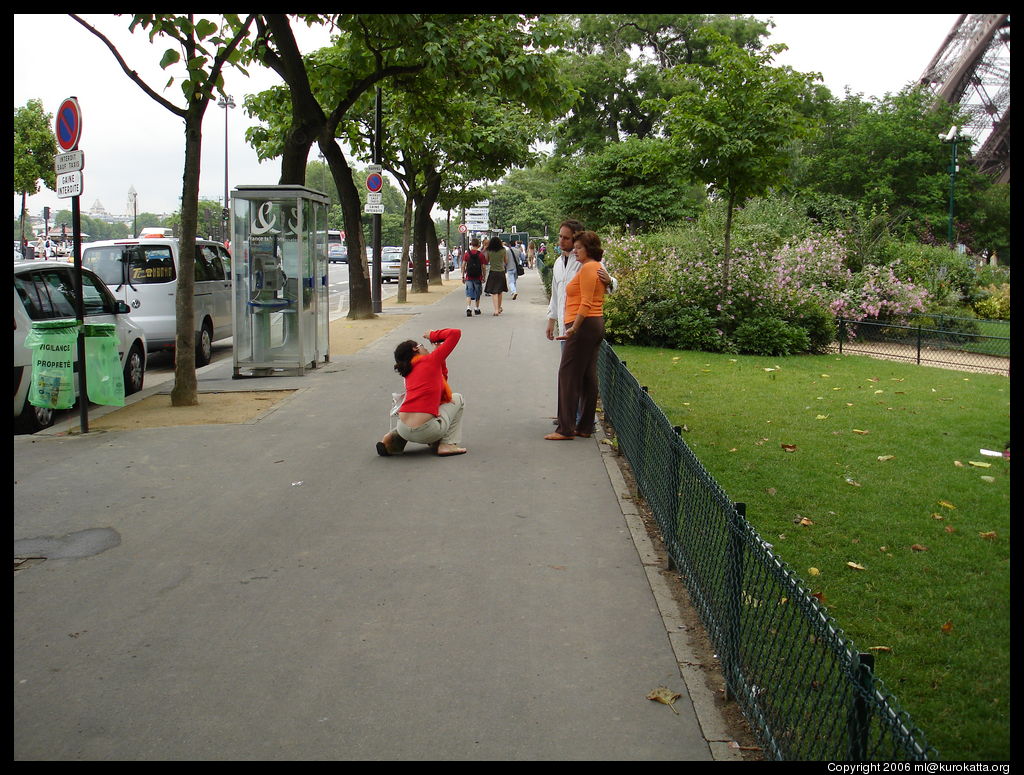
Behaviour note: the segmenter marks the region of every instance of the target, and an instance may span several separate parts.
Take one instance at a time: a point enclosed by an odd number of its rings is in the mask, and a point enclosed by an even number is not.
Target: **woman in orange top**
[[[603,304],[605,287],[597,275],[603,253],[599,237],[593,231],[581,231],[574,236],[575,258],[582,266],[567,287],[564,322],[566,326],[566,335],[557,338],[565,340],[558,378],[558,424],[555,432],[544,436],[549,440],[572,440],[575,436],[590,437],[593,433],[598,390],[597,359],[604,332]],[[577,424],[577,409],[581,415]]]

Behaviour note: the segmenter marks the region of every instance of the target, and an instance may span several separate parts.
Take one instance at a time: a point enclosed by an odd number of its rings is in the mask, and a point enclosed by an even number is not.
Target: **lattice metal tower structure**
[[[995,177],[999,182],[1010,182],[1010,14],[962,14],[918,82],[945,101],[959,104],[970,117],[962,130],[976,140],[972,161],[980,170]]]

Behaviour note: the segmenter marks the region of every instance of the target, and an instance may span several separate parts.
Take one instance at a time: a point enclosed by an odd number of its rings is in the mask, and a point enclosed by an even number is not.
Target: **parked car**
[[[399,281],[402,253],[402,248],[398,247],[383,247],[381,250],[381,282]],[[407,281],[411,281],[412,273],[411,262],[406,273]]]
[[[176,299],[180,247],[178,239],[156,236],[146,236],[136,239],[98,241],[83,246],[82,265],[96,272],[110,288],[116,297],[129,305],[133,320],[145,330],[149,351],[173,350],[176,342]],[[213,342],[233,335],[232,292],[230,255],[222,244],[206,240],[196,240],[194,301],[195,361],[197,368],[210,363]]]
[[[28,402],[32,368],[32,351],[23,345],[34,321],[76,318],[74,267],[65,262],[34,260],[14,262],[14,415],[15,429],[22,432],[34,432],[53,424],[53,410],[33,405]],[[123,369],[125,393],[130,394],[143,389],[147,347],[145,331],[131,320],[128,306],[122,301],[118,301],[99,277],[88,269],[82,269],[84,320],[88,323],[112,323],[116,325],[119,355]],[[78,361],[76,348],[73,360]]]

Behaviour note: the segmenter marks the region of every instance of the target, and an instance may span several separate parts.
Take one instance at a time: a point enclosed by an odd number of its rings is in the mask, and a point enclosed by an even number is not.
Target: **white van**
[[[145,330],[149,352],[174,349],[176,338],[176,299],[179,259],[179,244],[176,238],[144,237],[136,239],[98,241],[83,246],[82,264],[99,275],[118,299],[126,302],[131,310],[131,319]],[[196,367],[210,363],[213,342],[233,335],[232,298],[230,255],[222,244],[204,240],[196,240],[194,308],[196,340]]]

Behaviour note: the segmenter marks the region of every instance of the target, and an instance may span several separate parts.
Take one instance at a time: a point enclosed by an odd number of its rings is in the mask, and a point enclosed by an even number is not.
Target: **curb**
[[[659,554],[649,536],[616,459],[617,453],[611,448],[602,426],[599,422],[595,427],[595,434],[609,479],[643,567],[656,602],[688,696],[693,707],[704,738],[714,761],[745,761],[740,751],[730,746],[734,741],[727,724],[716,706],[716,698],[708,687],[703,673],[699,668],[699,658],[689,646],[674,594],[661,573],[665,566],[665,559]]]

